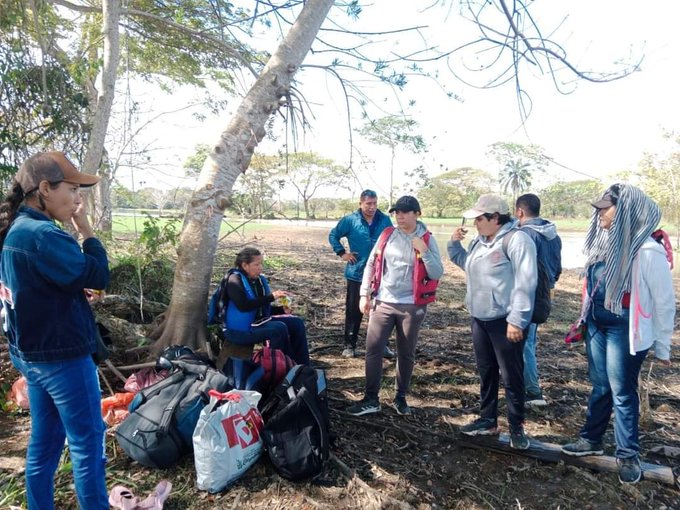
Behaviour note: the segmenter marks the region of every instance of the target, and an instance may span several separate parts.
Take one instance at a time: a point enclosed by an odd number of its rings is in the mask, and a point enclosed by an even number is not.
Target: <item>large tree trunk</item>
[[[293,77],[309,50],[334,1],[330,0],[308,0],[290,31],[281,43],[244,99],[205,162],[186,214],[180,241],[171,302],[164,321],[151,335],[157,340],[154,347],[157,352],[168,345],[180,343],[195,348],[203,347],[206,339],[206,307],[213,261],[224,210],[229,202],[233,185],[239,174],[248,168],[255,148],[265,135],[265,124],[271,114],[279,108],[281,99],[287,94]]]
[[[102,5],[104,46],[101,88],[94,107],[91,129],[87,149],[82,162],[82,171],[89,174],[96,174],[100,168],[103,156],[105,139],[115,93],[115,87],[120,54],[119,35],[120,7],[120,0],[103,0]],[[101,207],[109,205],[108,215],[109,219],[108,224],[110,230],[110,179],[108,183],[103,183],[102,189],[98,190],[95,215],[96,218],[105,218],[107,214]],[[107,178],[108,167],[104,169],[102,180]],[[109,193],[105,201],[100,201],[104,193]],[[106,221],[101,226],[106,227]]]
[[[95,188],[95,208],[90,210],[95,211],[95,228],[103,232],[112,232],[112,214],[111,191],[112,177],[111,162],[105,149],[102,152],[102,162],[98,174],[102,178]]]

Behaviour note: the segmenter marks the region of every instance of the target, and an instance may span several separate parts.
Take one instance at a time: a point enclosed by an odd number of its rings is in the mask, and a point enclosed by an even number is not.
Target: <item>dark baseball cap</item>
[[[414,212],[421,212],[420,204],[416,198],[412,196],[406,195],[399,198],[395,204],[389,209],[389,214],[396,211],[407,212],[413,211]]]
[[[73,184],[77,184],[83,187],[89,187],[99,182],[100,177],[79,172],[73,163],[68,159],[64,153],[54,151],[50,152],[39,153],[29,158],[24,162],[19,170],[14,177],[21,187],[22,191],[27,194],[37,189],[41,181],[45,180],[52,184],[55,184],[63,181]]]
[[[603,195],[600,199],[596,201],[591,204],[594,208],[599,209],[605,209],[617,204],[618,200],[619,192],[619,185],[612,185]]]

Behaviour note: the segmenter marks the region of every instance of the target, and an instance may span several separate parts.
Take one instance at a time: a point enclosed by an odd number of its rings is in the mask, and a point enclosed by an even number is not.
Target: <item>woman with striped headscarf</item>
[[[626,184],[614,184],[608,188],[601,198],[592,204],[595,209],[584,247],[587,258],[585,270],[586,282],[583,307],[587,327],[586,344],[592,388],[585,423],[576,442],[564,446],[562,450],[567,456],[603,455],[603,437],[613,409],[615,415],[614,430],[619,477],[621,483],[635,483],[641,479],[638,432],[639,404],[637,384],[641,366],[649,350],[654,350],[655,357],[669,364],[671,337],[674,323],[675,301],[671,273],[672,258],[653,235],[661,218],[661,212],[657,204],[636,187]]]

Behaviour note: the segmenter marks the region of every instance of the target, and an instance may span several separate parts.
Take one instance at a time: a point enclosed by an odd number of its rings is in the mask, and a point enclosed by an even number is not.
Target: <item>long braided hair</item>
[[[0,251],[1,251],[6,237],[11,226],[16,216],[19,207],[25,198],[24,192],[19,184],[15,181],[0,205]]]
[[[599,227],[598,209],[594,210],[584,246],[584,253],[587,257],[586,270],[595,263],[605,261],[603,281],[606,290],[604,306],[613,313],[621,315],[623,294],[631,290],[631,281],[632,263],[639,249],[657,227],[661,218],[661,211],[658,205],[640,189],[628,184],[614,184],[608,188],[602,196],[608,195],[615,198],[616,211],[611,228],[606,230]]]

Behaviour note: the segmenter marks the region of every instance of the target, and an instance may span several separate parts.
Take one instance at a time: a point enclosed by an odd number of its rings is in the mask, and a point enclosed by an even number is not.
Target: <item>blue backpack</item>
[[[211,297],[208,307],[208,317],[207,319],[208,325],[224,325],[226,317],[226,308],[228,299],[227,290],[227,284],[228,278],[231,273],[231,270],[221,280],[220,284]]]
[[[262,384],[265,373],[264,367],[256,362],[250,360],[232,357],[229,357],[223,367],[222,371],[226,377],[228,382],[234,389],[243,390],[250,390],[262,393]]]

